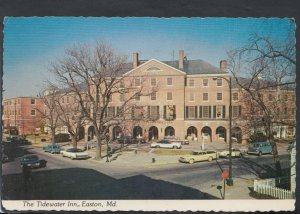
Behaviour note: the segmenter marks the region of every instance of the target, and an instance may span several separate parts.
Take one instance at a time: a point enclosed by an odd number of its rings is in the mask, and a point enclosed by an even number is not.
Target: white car
[[[238,149],[233,148],[231,151],[232,151],[231,154],[232,157],[241,157],[241,151]],[[219,156],[222,157],[230,158],[229,157],[229,150],[225,150],[221,152],[219,152]]]
[[[68,157],[72,159],[85,159],[89,158],[89,157],[88,153],[80,149],[70,148],[72,149],[67,149],[66,151],[62,151],[59,153],[61,153],[63,157]]]
[[[164,140],[166,139],[162,140],[159,140],[161,141],[151,143],[151,148],[164,148],[179,149],[181,148],[181,143],[179,142],[172,142],[168,140]]]

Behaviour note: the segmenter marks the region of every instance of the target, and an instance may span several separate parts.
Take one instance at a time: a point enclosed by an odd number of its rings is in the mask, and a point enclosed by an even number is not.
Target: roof
[[[227,73],[203,60],[199,59],[195,60],[184,60],[184,67],[183,69],[179,69],[179,62],[178,60],[170,61],[160,61],[176,69],[181,70],[187,74],[191,75],[196,74],[214,74]],[[133,63],[131,62],[132,63],[127,63],[124,65],[122,73],[125,73],[133,69]],[[139,60],[139,65],[141,65],[145,63],[150,60]]]

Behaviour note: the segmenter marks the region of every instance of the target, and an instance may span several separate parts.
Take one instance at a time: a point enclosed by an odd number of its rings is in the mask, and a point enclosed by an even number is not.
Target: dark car
[[[61,149],[62,150],[60,146],[55,144],[49,144],[51,145],[44,146],[43,149],[45,152],[56,153],[60,153]]]
[[[28,140],[23,137],[19,136],[14,136],[12,137],[11,138],[11,142],[18,144],[30,145],[31,144]]]
[[[120,138],[117,138],[116,141],[121,144],[131,144],[133,142],[133,138],[130,136],[124,136]]]
[[[28,155],[23,156],[20,162],[21,163],[21,167],[25,166],[25,165],[31,168],[47,167],[46,166],[47,161],[43,160],[40,160],[38,156],[33,154],[30,154]]]
[[[58,133],[60,134],[56,134],[54,138],[54,141],[57,143],[66,142],[70,141],[70,135],[66,133]]]

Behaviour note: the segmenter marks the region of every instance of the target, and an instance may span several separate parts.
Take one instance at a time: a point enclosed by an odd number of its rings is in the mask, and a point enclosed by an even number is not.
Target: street
[[[3,182],[3,198],[8,200],[33,199],[126,199],[221,199],[220,195],[207,193],[210,192],[217,192],[216,186],[222,185],[221,171],[216,161],[208,162],[201,162],[190,165],[176,162],[176,157],[172,157],[175,161],[171,163],[167,163],[159,162],[164,157],[157,157],[158,163],[154,164],[151,163],[149,153],[140,152],[136,156],[131,151],[123,154],[115,161],[107,163],[104,160],[99,162],[92,159],[84,160],[72,160],[68,158],[64,158],[59,154],[52,154],[44,152],[41,147],[25,146],[17,146],[13,144],[4,144],[4,151],[9,157],[9,162],[2,164]],[[272,155],[265,155],[261,157],[253,155],[244,155],[243,158],[233,158],[233,178],[247,180],[251,187],[251,181],[258,176],[270,176],[274,173],[273,160]],[[22,171],[20,165],[20,157],[28,153],[33,153],[46,160],[48,165],[45,168],[33,169],[30,182],[25,189],[23,182]],[[228,169],[228,159],[219,159],[218,162],[222,169]],[[289,156],[282,148],[281,157],[282,162],[289,162]]]

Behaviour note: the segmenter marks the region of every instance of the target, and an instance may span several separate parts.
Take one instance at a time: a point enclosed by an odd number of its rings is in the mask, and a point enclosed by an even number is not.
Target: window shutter
[[[211,107],[213,106],[209,106],[209,118],[211,118]]]
[[[223,118],[225,118],[226,114],[226,106],[224,104],[223,109]]]
[[[240,117],[242,113],[242,109],[240,105],[239,107],[239,115]]]
[[[188,106],[185,107],[186,111],[186,118],[190,117],[189,116],[188,111]]]
[[[173,115],[174,113],[173,118],[174,119],[176,119],[176,105],[173,105]]]
[[[166,105],[164,105],[164,119],[166,119]]]
[[[202,118],[202,106],[199,106],[199,118]]]
[[[213,106],[213,118],[216,118],[216,106]]]
[[[197,106],[194,106],[195,110],[195,118],[199,117],[198,116],[198,115],[197,112],[198,114],[197,110]]]
[[[149,119],[151,117],[150,106],[147,106],[147,113]]]
[[[159,115],[159,106],[155,106],[157,107],[157,118],[158,120],[160,116]]]

